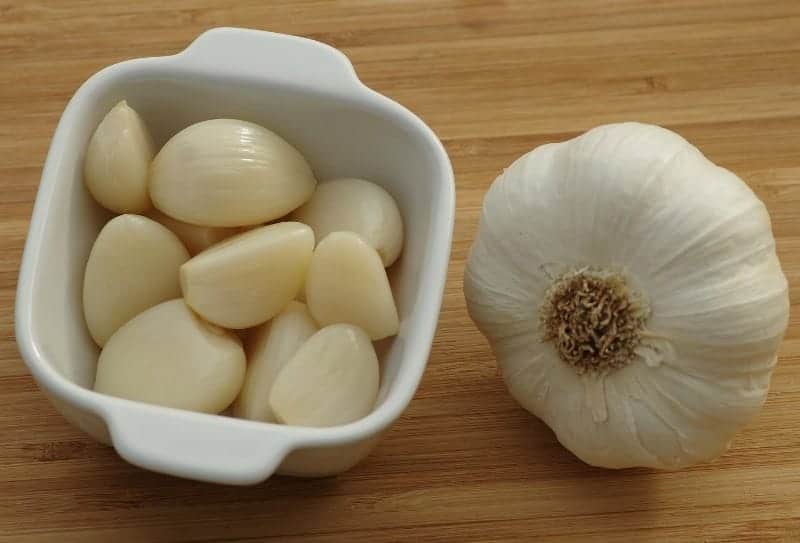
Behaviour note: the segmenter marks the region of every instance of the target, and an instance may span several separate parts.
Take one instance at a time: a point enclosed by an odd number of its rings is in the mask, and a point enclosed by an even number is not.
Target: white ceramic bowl
[[[361,84],[346,56],[329,46],[303,38],[251,30],[224,28],[207,31],[176,56],[131,60],[106,68],[89,79],[69,102],[58,125],[45,163],[22,262],[16,301],[16,334],[20,351],[36,381],[66,418],[96,439],[113,445],[122,458],[147,469],[194,479],[231,484],[253,484],[276,472],[304,476],[320,476],[340,473],[360,461],[410,402],[425,368],[437,322],[446,276],[454,217],[454,182],[450,162],[440,142],[424,123],[405,108]],[[321,179],[339,176],[359,176],[381,183],[397,200],[404,218],[406,239],[403,255],[391,274],[401,320],[400,333],[383,351],[381,385],[377,407],[368,417],[348,425],[321,429],[290,427],[177,410],[110,397],[91,391],[98,352],[85,327],[81,306],[82,274],[93,240],[108,217],[91,199],[82,182],[82,162],[89,137],[106,112],[123,98],[142,114],[158,145],[185,126],[201,120],[220,117],[239,118],[269,126],[300,149]]]

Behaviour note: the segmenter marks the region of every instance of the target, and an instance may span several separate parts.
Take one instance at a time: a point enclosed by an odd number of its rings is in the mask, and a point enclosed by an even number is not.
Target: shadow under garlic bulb
[[[464,290],[470,315],[491,344],[509,391],[521,405],[548,424],[564,446],[590,465],[612,468],[640,466],[672,469],[710,460],[724,452],[736,432],[758,413],[767,395],[772,370],[789,319],[788,285],[777,257],[769,216],[764,205],[739,177],[714,164],[678,134],[656,126],[634,123],[603,125],[567,142],[544,145],[521,157],[499,176],[485,197],[480,224],[465,272]]]

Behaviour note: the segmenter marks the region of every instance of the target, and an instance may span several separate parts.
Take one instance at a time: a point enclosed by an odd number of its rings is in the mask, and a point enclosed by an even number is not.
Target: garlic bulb
[[[764,205],[737,176],[711,162],[680,136],[657,126],[628,123],[597,127],[571,141],[541,146],[516,161],[494,182],[485,199],[480,224],[463,279],[469,313],[491,345],[512,397],[551,427],[562,444],[587,463],[610,468],[637,466],[676,468],[711,459],[725,451],[735,432],[758,412],[765,399],[777,352],[788,322],[788,289],[776,253],[769,217]]]
[[[147,128],[138,113],[123,100],[114,106],[99,124],[89,142],[84,163],[84,178],[87,188],[97,202],[107,209],[119,213],[140,213],[150,208],[150,200],[148,194],[148,170],[155,151],[151,137]]]
[[[272,221],[292,211],[311,197],[317,183],[309,165],[300,153],[280,136],[254,123],[230,119],[214,119],[191,125],[172,137],[157,154],[151,166],[150,193],[154,205],[163,212],[177,220],[191,224],[221,227],[245,226]]]

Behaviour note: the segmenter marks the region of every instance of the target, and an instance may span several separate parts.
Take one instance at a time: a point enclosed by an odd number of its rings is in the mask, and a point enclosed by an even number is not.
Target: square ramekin
[[[455,202],[453,173],[447,154],[433,132],[410,111],[361,84],[347,58],[334,48],[308,39],[254,30],[219,28],[204,33],[178,55],[125,61],[100,71],[83,84],[66,107],[53,138],[40,183],[21,266],[16,301],[16,334],[20,352],[36,381],[67,420],[101,442],[112,444],[122,458],[143,468],[192,479],[231,484],[254,484],[276,472],[301,476],[322,476],[340,473],[363,459],[388,427],[397,419],[414,395],[426,365],[436,327],[445,283],[453,227]],[[98,352],[85,327],[81,305],[83,270],[94,239],[108,217],[91,199],[82,182],[82,165],[87,141],[107,110],[124,98],[143,116],[159,146],[171,135],[193,122],[218,117],[239,118],[263,124],[285,137],[306,156],[320,179],[354,175],[379,182],[396,198],[404,218],[406,239],[403,256],[390,273],[402,324],[398,336],[382,349],[381,386],[377,406],[369,416],[348,425],[321,429],[283,426],[178,410],[111,397],[91,391]]]

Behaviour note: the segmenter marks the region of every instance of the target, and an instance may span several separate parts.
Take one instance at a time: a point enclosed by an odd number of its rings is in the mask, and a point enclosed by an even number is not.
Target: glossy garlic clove
[[[370,339],[364,331],[354,325],[336,324],[320,330],[301,346],[278,375],[270,395],[270,405],[278,420],[286,424],[316,427],[326,427],[344,424],[358,420],[369,414],[374,407],[379,387],[379,369],[377,357]]]
[[[156,207],[175,219],[192,224],[223,227],[244,226],[267,222],[281,217],[307,201],[315,189],[316,183],[312,170],[301,154],[280,136],[254,123],[230,119],[215,119],[191,125],[174,136],[166,143],[153,161],[150,182],[150,195]]]
[[[114,106],[97,127],[89,142],[84,163],[84,179],[87,188],[97,202],[106,208],[117,213],[140,213],[146,211],[151,205],[148,193],[148,171],[155,151],[152,139],[143,121],[136,111],[123,100]]]
[[[356,234],[351,232],[334,232],[321,241],[316,248],[309,268],[305,287],[307,304],[315,320],[322,326],[338,323],[349,323],[363,328],[373,341],[396,334],[399,327],[399,318],[385,269],[378,253]]]
[[[219,413],[229,406],[241,388],[245,373],[245,355],[239,340],[231,333],[206,322],[193,313],[180,298],[157,305],[142,313],[119,329],[110,339],[100,354],[94,388],[97,392],[158,405],[209,413]]]
[[[304,304],[292,301],[276,316],[268,322],[250,331],[246,341],[246,349],[248,364],[244,385],[234,406],[234,416],[242,418],[270,422],[277,422],[269,404],[269,396],[274,382],[282,368],[286,365],[301,345],[320,329]]]
[[[352,231],[359,235],[378,252],[385,267],[390,266],[399,256],[403,243],[403,225],[401,216],[395,200],[385,189],[374,183],[362,179],[352,178],[343,178],[320,183],[310,200],[297,209],[292,215],[293,219],[309,225],[314,231],[317,239],[324,239],[328,234],[338,231]]]
[[[274,316],[294,298],[303,284],[312,254],[314,245],[313,231],[306,225],[293,222],[284,222],[254,229],[225,240],[194,257],[181,267],[180,276],[182,291],[188,305],[207,320],[224,327],[237,329],[253,327],[267,321]]]
[[[148,215],[171,231],[180,239],[191,255],[196,255],[211,246],[243,231],[237,227],[212,227],[195,225],[179,221],[168,216],[154,208]]]
[[[83,306],[85,318],[90,334],[98,345],[103,346],[117,329],[141,312],[164,301],[180,296],[179,270],[181,265],[189,259],[189,254],[178,238],[165,227],[150,219],[139,215],[127,214],[116,217],[108,222],[100,232],[91,250],[84,273],[83,296]]]

